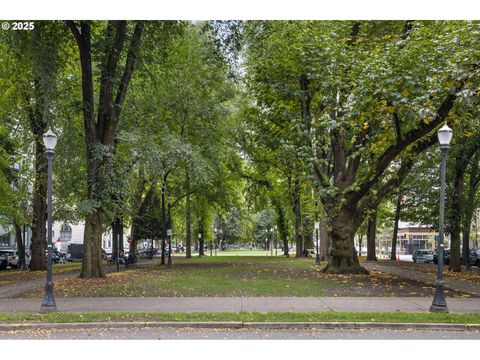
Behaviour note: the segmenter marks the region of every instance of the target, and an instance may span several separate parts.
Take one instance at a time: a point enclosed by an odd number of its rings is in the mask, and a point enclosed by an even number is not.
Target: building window
[[[66,224],[63,224],[60,229],[60,240],[63,242],[70,242],[72,237],[72,230],[70,226]]]

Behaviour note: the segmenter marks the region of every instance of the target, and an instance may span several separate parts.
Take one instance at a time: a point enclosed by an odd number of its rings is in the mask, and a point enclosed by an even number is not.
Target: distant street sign
[[[439,241],[440,240],[440,236],[439,235],[435,235],[434,238],[435,241]]]
[[[319,222],[315,222],[314,226],[316,231],[318,228],[319,230]]]
[[[167,236],[172,236],[172,229],[167,229]]]

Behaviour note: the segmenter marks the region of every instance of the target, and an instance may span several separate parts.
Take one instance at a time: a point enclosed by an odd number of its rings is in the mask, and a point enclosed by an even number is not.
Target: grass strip
[[[193,322],[224,321],[247,322],[377,322],[414,323],[429,323],[476,324],[480,323],[480,314],[443,314],[421,313],[404,313],[400,312],[388,313],[344,312],[311,312],[299,313],[277,312],[262,313],[254,312],[226,312],[208,313],[204,312],[184,313],[148,312],[95,312],[81,313],[53,312],[44,314],[30,313],[0,314],[0,323],[4,324],[15,323],[52,323],[95,322],[136,321],[146,322],[151,321],[172,321]]]

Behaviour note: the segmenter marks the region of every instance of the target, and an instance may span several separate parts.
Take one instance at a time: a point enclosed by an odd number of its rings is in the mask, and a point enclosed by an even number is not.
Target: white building
[[[52,228],[53,235],[52,236],[53,240],[56,245],[57,249],[63,252],[66,252],[69,244],[83,244],[83,240],[85,228],[85,223],[74,224],[70,224],[55,222]],[[112,234],[111,230],[102,234],[102,247],[107,253],[112,251],[113,244],[112,241]],[[123,238],[123,244],[124,248],[128,248],[129,245],[127,241],[127,235],[128,234],[124,233]]]
[[[83,240],[85,228],[84,223],[76,224],[68,224],[60,222],[56,222],[52,224],[52,240],[58,250],[62,252],[67,252],[68,246],[70,244],[83,244]],[[0,226],[0,247],[16,248],[15,233],[13,227],[6,227],[4,228]],[[102,235],[102,247],[108,252],[112,252],[112,234],[110,230]],[[32,234],[30,227],[25,227],[25,233],[21,235],[25,238],[24,244],[27,250],[30,248]],[[127,241],[127,234],[124,233],[123,240],[124,248],[128,248],[129,245]]]

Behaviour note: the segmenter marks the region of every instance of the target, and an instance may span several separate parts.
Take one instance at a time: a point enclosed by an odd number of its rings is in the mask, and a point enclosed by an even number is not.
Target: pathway
[[[207,312],[332,312],[403,312],[424,313],[428,312],[433,299],[418,297],[122,297],[90,297],[88,298],[57,298],[56,303],[59,311],[70,312]],[[41,299],[0,299],[0,313],[27,312],[36,312],[40,309]],[[480,313],[480,298],[453,298],[446,300],[451,313]]]

